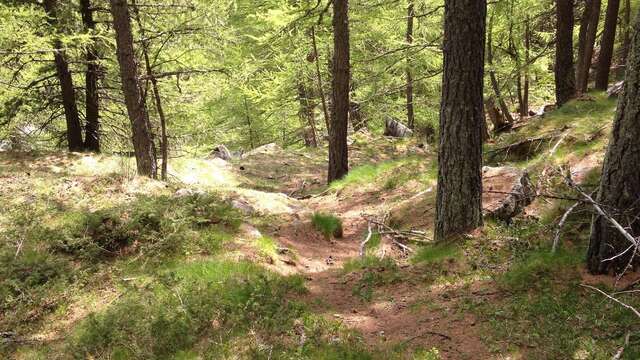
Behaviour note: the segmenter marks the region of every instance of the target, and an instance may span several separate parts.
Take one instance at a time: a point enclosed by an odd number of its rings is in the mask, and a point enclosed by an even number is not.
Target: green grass
[[[534,251],[499,278],[498,284],[507,293],[497,302],[487,302],[480,299],[472,299],[473,307],[487,323],[491,330],[488,342],[498,349],[516,351],[524,350],[526,359],[574,358],[608,359],[624,341],[623,339],[627,331],[634,333],[639,330],[637,319],[631,312],[608,300],[601,295],[580,286],[581,279],[578,270],[583,258],[583,250],[563,253],[553,255],[546,251]],[[640,338],[632,337],[632,342],[625,350],[624,359],[636,359],[640,354]],[[624,300],[636,305],[640,304],[637,298],[623,295]]]
[[[411,259],[413,263],[420,264],[428,264],[445,261],[458,258],[462,256],[462,250],[458,244],[436,244],[438,245],[420,247],[415,255]]]
[[[323,234],[325,238],[330,239],[331,237],[338,238],[342,238],[343,232],[342,221],[334,215],[317,212],[312,215],[312,224],[316,230]]]
[[[360,276],[353,286],[353,295],[366,302],[372,301],[374,297],[374,293],[376,288],[393,283],[400,280],[399,269],[394,260],[390,258],[385,258],[381,259],[375,256],[366,256],[362,258],[353,259],[345,263],[342,270],[345,275],[351,273],[357,272]]]

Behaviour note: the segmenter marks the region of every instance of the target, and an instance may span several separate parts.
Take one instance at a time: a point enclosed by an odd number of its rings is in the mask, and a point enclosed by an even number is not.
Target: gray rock
[[[219,158],[223,160],[228,161],[232,159],[232,155],[225,145],[217,145],[210,154],[210,157],[217,158]]]
[[[385,130],[384,135],[393,137],[402,138],[409,137],[413,136],[413,131],[406,126],[395,119],[389,116],[387,116],[385,120]]]

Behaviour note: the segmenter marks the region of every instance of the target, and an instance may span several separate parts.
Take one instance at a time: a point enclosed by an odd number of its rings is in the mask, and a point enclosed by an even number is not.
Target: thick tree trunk
[[[67,139],[69,151],[83,151],[82,130],[77,107],[76,99],[72,76],[69,67],[65,52],[61,41],[57,37],[54,41],[55,52],[54,57],[57,74],[60,84],[67,129]],[[48,23],[55,29],[58,24],[58,20],[56,12],[57,0],[44,0],[43,5],[48,17]],[[56,28],[55,33],[59,32]]]
[[[85,90],[86,94],[85,105],[85,116],[86,120],[85,125],[85,137],[84,144],[85,150],[96,152],[100,152],[100,137],[99,110],[98,79],[99,71],[98,56],[95,44],[95,39],[93,39],[91,44],[87,47],[86,59],[87,67],[85,74]],[[85,29],[92,37],[95,30],[95,22],[93,18],[93,11],[90,0],[80,0],[80,9]]]
[[[611,66],[615,41],[617,23],[620,4],[620,0],[608,0],[608,2],[605,19],[604,29],[602,37],[595,80],[595,88],[599,90],[606,90],[608,86],[610,70]]]
[[[585,10],[581,21],[579,41],[579,52],[577,61],[576,78],[576,90],[578,94],[586,93],[588,89],[589,76],[592,60],[600,15],[601,0],[587,0],[585,6]]]
[[[305,141],[307,145],[313,147],[317,147],[318,145],[315,122],[315,104],[313,103],[311,91],[301,82],[298,85],[298,97],[300,104],[300,108],[299,115],[302,122],[303,126],[308,126],[309,132],[309,138],[305,137]]]
[[[413,79],[412,70],[411,49],[407,50],[406,79],[406,97],[407,119],[407,124],[410,129],[414,129],[415,124],[414,105]],[[409,0],[407,11],[407,24],[406,41],[409,46],[413,43],[413,32],[415,12],[413,0]]]
[[[332,86],[331,127],[330,131],[328,183],[342,178],[348,173],[348,158],[347,135],[349,107],[350,59],[349,24],[348,10],[349,8],[348,0],[336,0],[333,4],[334,13],[333,18],[334,40],[334,46],[332,66],[333,73]]]
[[[556,9],[556,49],[555,72],[556,100],[558,108],[575,96],[575,71],[573,59],[573,50],[574,4],[574,0],[557,0]]]
[[[607,153],[605,158],[597,201],[623,226],[627,227],[631,235],[640,237],[640,223],[637,218],[640,213],[640,173],[637,168],[640,161],[640,87],[640,15],[636,20],[634,26],[623,94],[620,98]],[[612,271],[624,271],[635,249],[629,251],[622,256],[610,261],[604,261],[622,253],[631,245],[607,220],[600,216],[595,216],[592,224],[590,244],[588,252],[588,267],[591,272],[597,274],[604,274]]]
[[[444,68],[440,120],[439,171],[436,209],[435,240],[442,241],[478,227],[482,225],[482,169],[483,107],[483,89],[484,59],[487,0],[445,0],[444,35]]]
[[[157,177],[157,168],[154,145],[152,140],[151,131],[148,121],[144,100],[141,93],[141,89],[138,79],[138,69],[133,46],[133,39],[128,6],[126,0],[110,0],[114,29],[116,33],[117,56],[119,65],[123,92],[128,114],[132,128],[132,140],[136,159],[138,175]]]

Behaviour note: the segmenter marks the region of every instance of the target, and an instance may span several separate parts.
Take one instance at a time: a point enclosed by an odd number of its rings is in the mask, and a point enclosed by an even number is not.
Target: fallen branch
[[[365,249],[366,245],[370,240],[372,237],[372,224],[370,220],[368,223],[368,232],[367,236],[364,241],[360,244],[360,257],[364,258],[365,254]]]
[[[584,284],[581,284],[582,287],[588,288],[593,290],[603,295],[611,300],[628,309],[632,311],[636,316],[640,318],[640,311],[639,311],[632,306],[627,304],[616,298],[597,288],[593,286]]]

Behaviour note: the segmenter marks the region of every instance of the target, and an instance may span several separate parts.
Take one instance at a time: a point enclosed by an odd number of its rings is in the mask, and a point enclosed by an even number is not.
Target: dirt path
[[[295,267],[295,272],[303,274],[308,281],[309,292],[303,299],[313,309],[328,319],[340,321],[346,326],[361,333],[365,342],[373,349],[389,349],[400,346],[405,349],[438,349],[443,359],[486,359],[491,357],[481,340],[480,333],[474,316],[459,310],[460,301],[478,291],[479,283],[469,288],[458,285],[444,287],[433,284],[419,268],[409,264],[398,249],[389,244],[383,244],[385,254],[396,259],[400,265],[398,280],[375,288],[371,301],[366,301],[353,292],[361,285],[365,270],[345,274],[342,267],[346,262],[359,256],[360,244],[367,230],[367,223],[362,214],[378,214],[386,208],[377,193],[361,193],[350,197],[342,198],[334,194],[308,200],[303,203],[313,211],[329,212],[342,218],[345,237],[330,243],[313,228],[309,219],[297,219],[280,228],[274,235],[280,246],[291,249],[296,254],[294,267],[289,263],[289,269]],[[384,269],[372,269],[371,271],[387,271]]]

